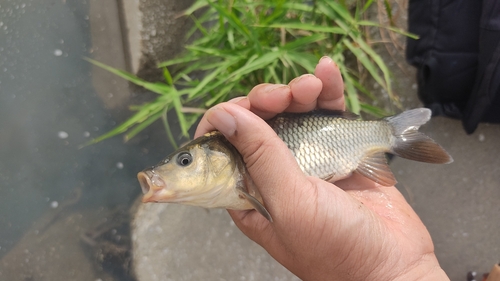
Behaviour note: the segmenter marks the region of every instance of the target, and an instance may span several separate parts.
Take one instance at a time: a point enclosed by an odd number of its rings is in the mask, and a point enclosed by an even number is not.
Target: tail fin
[[[394,129],[395,142],[392,148],[392,151],[395,155],[412,160],[423,162],[441,164],[454,162],[452,158],[442,147],[429,137],[418,131],[419,127],[427,122],[431,116],[431,110],[424,108],[418,108],[412,110],[406,111],[400,114],[385,119]]]

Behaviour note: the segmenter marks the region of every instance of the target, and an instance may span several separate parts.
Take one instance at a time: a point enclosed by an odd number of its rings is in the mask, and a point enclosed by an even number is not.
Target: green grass
[[[164,74],[164,81],[155,83],[145,81],[127,72],[110,67],[93,60],[89,61],[157,94],[157,98],[151,102],[130,108],[137,112],[132,117],[109,132],[91,141],[95,143],[124,132],[124,139],[129,140],[158,119],[163,120],[170,141],[176,146],[177,136],[173,136],[167,117],[167,111],[175,110],[182,136],[188,137],[188,131],[205,109],[236,96],[246,95],[258,83],[287,83],[294,78],[305,73],[313,73],[319,58],[325,55],[330,56],[338,65],[344,79],[347,108],[355,113],[365,112],[377,117],[388,114],[381,109],[370,105],[374,97],[360,82],[359,68],[349,67],[346,58],[355,58],[357,62],[387,93],[394,105],[401,106],[391,87],[391,74],[386,64],[367,41],[365,28],[384,28],[413,37],[393,26],[383,27],[377,23],[365,20],[363,14],[374,1],[343,1],[321,0],[310,1],[258,0],[198,0],[182,14],[195,22],[186,39],[191,43],[185,46],[185,51],[174,59],[158,64]],[[391,15],[389,2],[384,0],[387,14]]]

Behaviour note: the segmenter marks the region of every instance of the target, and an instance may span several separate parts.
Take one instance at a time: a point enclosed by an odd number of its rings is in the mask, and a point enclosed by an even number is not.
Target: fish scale
[[[390,152],[392,130],[390,125],[383,121],[369,121],[351,120],[334,113],[332,114],[313,112],[309,114],[283,114],[273,119],[269,123],[276,133],[287,145],[296,159],[302,171],[308,175],[318,177],[322,179],[336,180],[349,176],[368,151],[377,150],[384,152]]]

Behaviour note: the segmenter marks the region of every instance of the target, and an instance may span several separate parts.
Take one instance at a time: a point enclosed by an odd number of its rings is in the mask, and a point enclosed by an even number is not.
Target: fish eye
[[[177,157],[177,163],[181,166],[188,166],[192,161],[192,155],[190,153],[186,152],[181,152]]]

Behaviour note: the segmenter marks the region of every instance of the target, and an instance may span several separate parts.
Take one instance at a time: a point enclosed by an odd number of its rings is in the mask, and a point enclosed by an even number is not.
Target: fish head
[[[207,208],[220,207],[220,194],[226,190],[233,188],[238,180],[238,169],[235,160],[234,149],[220,133],[209,133],[188,143],[171,154],[157,165],[139,172],[137,176],[144,195],[142,202],[164,202],[188,204]]]

